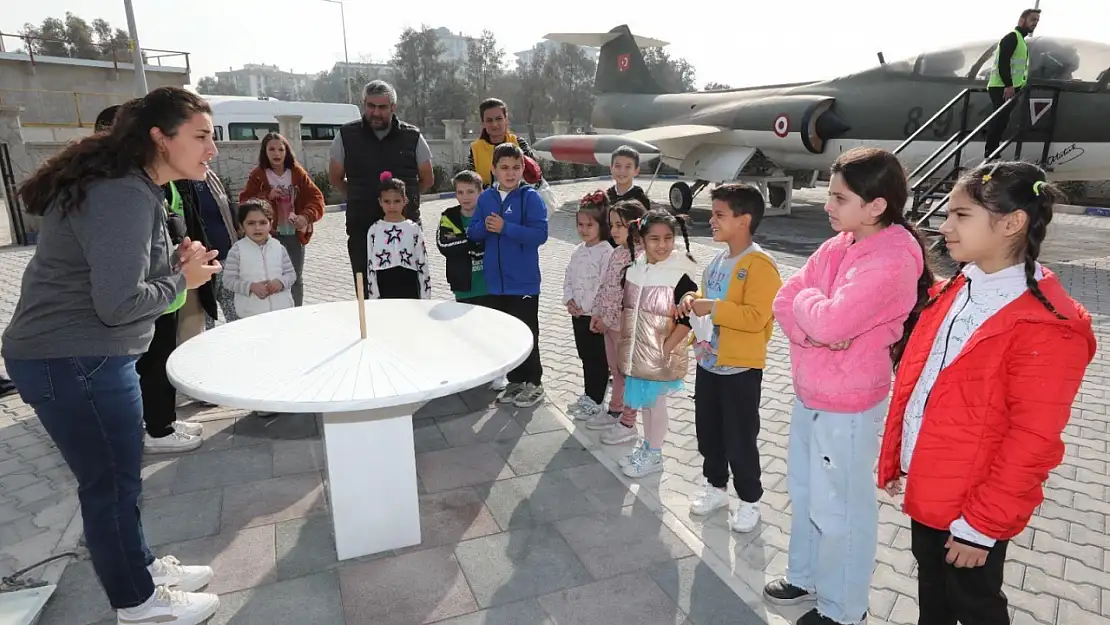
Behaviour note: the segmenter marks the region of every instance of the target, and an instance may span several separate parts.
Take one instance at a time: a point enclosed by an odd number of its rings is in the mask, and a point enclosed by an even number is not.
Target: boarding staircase
[[[959,115],[959,128],[910,173],[909,178],[912,201],[907,213],[910,221],[928,239],[932,239],[929,250],[936,249],[942,241],[939,231],[930,226],[930,219],[946,209],[951,191],[962,172],[998,158],[1013,146],[1015,160],[1022,160],[1022,151],[1026,144],[1041,145],[1041,153],[1038,162],[1044,168],[1049,156],[1057,117],[1060,89],[1051,87],[1029,86],[1018,91],[1016,95],[974,127],[969,127],[972,102],[974,94],[988,94],[985,87],[965,88],[900,144],[894,151],[897,156],[931,129],[935,130],[939,120],[946,119],[950,123],[953,115]],[[1010,116],[1017,107],[1019,121],[1017,130],[1008,136],[1004,133],[1000,145],[985,159],[974,155],[965,158],[964,149],[977,138],[985,139],[986,131],[998,116]],[[1051,99],[1051,106],[1034,124],[1029,104],[1034,97],[1040,101]]]

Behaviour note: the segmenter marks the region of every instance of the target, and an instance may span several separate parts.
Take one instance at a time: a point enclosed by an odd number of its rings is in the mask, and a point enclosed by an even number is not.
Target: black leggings
[[[584,392],[594,403],[601,404],[604,399],[609,377],[609,371],[606,357],[604,335],[592,332],[589,327],[593,317],[589,316],[572,317],[573,332],[578,355],[581,360],[584,384]]]

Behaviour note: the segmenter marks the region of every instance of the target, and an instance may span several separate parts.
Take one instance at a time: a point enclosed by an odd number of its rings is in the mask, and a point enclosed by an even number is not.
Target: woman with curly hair
[[[0,348],[8,372],[23,400],[31,406],[76,478],[86,541],[94,569],[120,622],[172,622],[178,625],[197,625],[213,615],[219,602],[215,595],[195,593],[212,579],[210,567],[183,567],[171,556],[155,559],[144,538],[138,503],[142,489],[143,407],[136,360],[150,345],[156,320],[187,291],[207,283],[220,269],[216,253],[187,238],[175,247],[167,229],[168,210],[162,185],[173,180],[202,180],[215,153],[209,105],[197,95],[167,86],[123,105],[109,130],[80,139],[49,160],[22,185],[19,192],[28,213],[42,216],[38,245],[24,273],[19,301]]]

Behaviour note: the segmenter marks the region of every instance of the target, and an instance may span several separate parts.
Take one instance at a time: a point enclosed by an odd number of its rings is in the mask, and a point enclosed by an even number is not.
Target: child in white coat
[[[298,277],[289,254],[281,243],[270,235],[274,212],[269,202],[262,199],[250,199],[239,205],[237,214],[245,236],[232,246],[225,261],[222,276],[224,288],[234,294],[236,312],[240,318],[293,307],[294,301],[290,290]]]

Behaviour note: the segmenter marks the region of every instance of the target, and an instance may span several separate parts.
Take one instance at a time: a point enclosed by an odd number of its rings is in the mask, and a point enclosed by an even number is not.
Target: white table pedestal
[[[420,544],[422,540],[418,500],[412,416],[421,403],[372,410],[323,413],[327,479],[338,560],[345,560]]]

